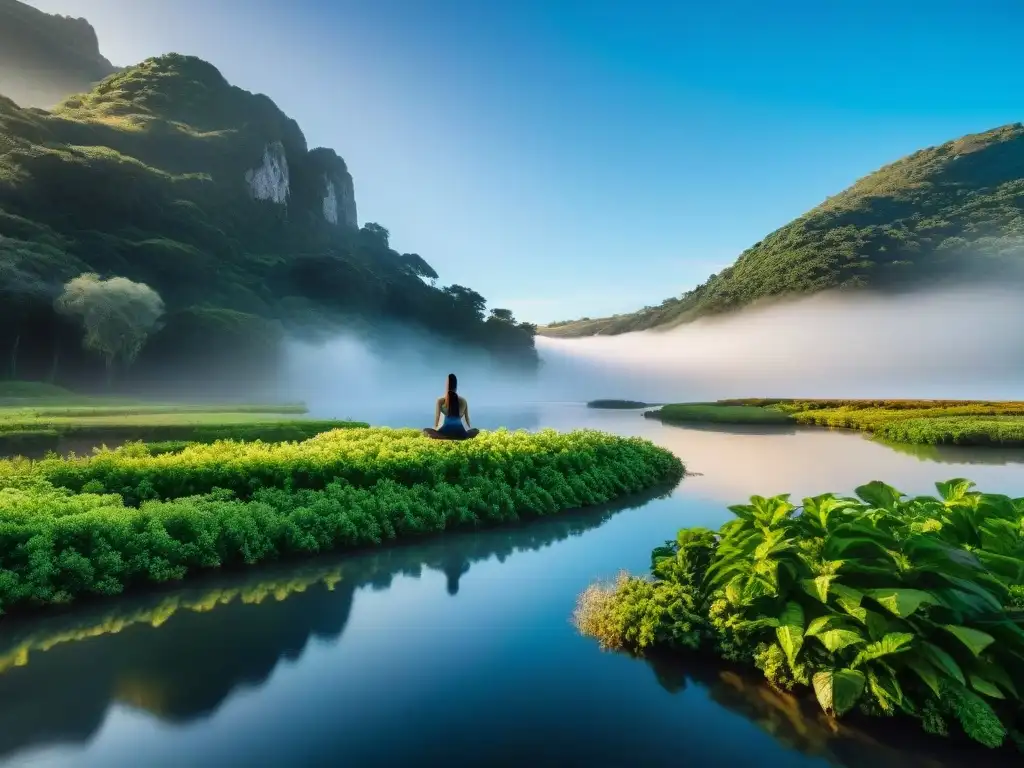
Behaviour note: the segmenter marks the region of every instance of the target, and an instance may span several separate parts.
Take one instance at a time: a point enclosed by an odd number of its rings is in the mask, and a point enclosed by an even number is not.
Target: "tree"
[[[400,255],[400,263],[404,269],[414,275],[434,281],[439,277],[435,270],[418,254],[412,253],[408,253]]]
[[[83,343],[86,348],[104,356],[108,386],[112,383],[115,366],[119,359],[126,367],[133,362],[150,334],[158,329],[164,312],[164,304],[158,293],[144,283],[137,283],[121,276],[104,280],[94,273],[85,273],[65,284],[63,293],[55,300],[55,309],[63,315],[80,319],[86,332]]]
[[[373,222],[368,222],[362,226],[361,232],[367,237],[373,241],[380,244],[385,250],[390,247],[389,243],[390,233],[385,227]]]
[[[497,321],[504,322],[513,325],[516,323],[512,311],[508,309],[498,308],[494,308],[490,310],[490,319]]]
[[[454,284],[443,289],[443,293],[450,297],[458,308],[467,310],[477,317],[477,319],[483,319],[483,313],[486,306],[486,300],[483,296],[469,288],[460,285]]]

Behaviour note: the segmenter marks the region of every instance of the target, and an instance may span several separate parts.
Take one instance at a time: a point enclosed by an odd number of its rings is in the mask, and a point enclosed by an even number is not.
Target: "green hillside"
[[[101,55],[96,33],[86,20],[48,14],[17,0],[0,0],[0,92],[24,106],[52,107],[68,95],[89,89],[93,84],[114,73],[116,68]]]
[[[553,324],[538,331],[553,336],[612,334],[678,324],[704,316],[736,310],[761,300],[804,295],[827,290],[902,290],[942,282],[1021,278],[1024,265],[1024,126],[1018,123],[921,150],[879,170],[748,248],[732,265],[685,294],[631,314]]]
[[[373,223],[357,228],[353,181],[342,158],[331,149],[309,149],[300,127],[268,98],[230,86],[215,67],[199,59],[173,54],[149,60],[108,77],[90,92],[67,99],[51,112],[23,108],[0,96],[0,378],[44,378],[75,385],[101,378],[102,362],[81,350],[82,331],[56,314],[52,304],[64,281],[88,271],[147,283],[160,294],[167,308],[163,329],[150,339],[133,369],[134,382],[242,378],[274,369],[284,333],[313,333],[340,326],[370,330],[394,320],[432,330],[519,364],[535,364],[534,328],[497,309],[484,319],[485,299],[464,286],[434,287],[435,271],[417,254],[399,254],[389,247],[387,230]]]

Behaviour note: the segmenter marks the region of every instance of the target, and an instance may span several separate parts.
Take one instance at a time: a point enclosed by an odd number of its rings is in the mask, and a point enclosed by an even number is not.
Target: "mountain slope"
[[[904,290],[949,280],[1021,279],[1024,261],[1024,126],[1017,123],[918,151],[871,174],[746,250],[734,264],[682,296],[668,299],[659,306],[615,317],[555,324],[538,330],[546,336],[573,336],[620,333],[673,325],[708,315],[735,310],[761,300],[804,295],[830,289]]]
[[[115,67],[101,55],[96,33],[86,20],[47,14],[16,0],[0,0],[0,92],[22,106],[51,107],[69,95],[87,90],[94,84],[116,71]]]
[[[81,330],[66,326],[51,306],[62,282],[87,270],[148,283],[161,294],[169,310],[165,328],[143,349],[138,376],[194,378],[199,368],[209,379],[214,368],[237,377],[272,367],[282,332],[303,333],[358,323],[367,328],[390,320],[415,324],[518,361],[536,362],[532,328],[501,313],[484,321],[484,298],[460,285],[438,290],[422,280],[437,276],[421,257],[390,250],[387,230],[371,223],[358,230],[353,181],[342,158],[329,148],[308,149],[301,129],[268,98],[231,86],[213,65],[195,58],[173,54],[151,59],[105,79],[90,92],[69,98],[49,113],[0,99],[0,349],[12,350],[3,377],[51,375],[60,357],[60,375],[75,378],[96,367],[79,353]]]

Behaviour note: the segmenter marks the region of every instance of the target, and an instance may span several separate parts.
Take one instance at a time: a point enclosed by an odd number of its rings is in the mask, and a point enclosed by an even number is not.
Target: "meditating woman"
[[[447,375],[446,394],[438,398],[435,405],[435,417],[434,422],[435,428],[423,430],[430,436],[451,439],[463,439],[476,436],[478,430],[471,428],[468,401],[457,394],[457,377],[454,373]],[[439,424],[442,414],[444,415],[443,423]]]

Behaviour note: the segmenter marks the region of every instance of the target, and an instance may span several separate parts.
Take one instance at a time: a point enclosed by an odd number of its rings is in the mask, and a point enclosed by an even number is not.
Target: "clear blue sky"
[[[910,151],[1023,118],[1020,59],[1024,6],[1019,0],[898,0],[746,2],[606,2],[602,0],[277,0],[28,0],[43,10],[90,18],[108,58],[121,66],[169,50],[208,58],[236,85],[268,94],[303,127],[310,144],[336,147],[353,172],[361,222],[376,221],[391,229],[394,248],[421,253],[447,283],[462,282],[525,319],[538,322],[627,311],[679,294],[732,261],[740,251],[859,177]]]

